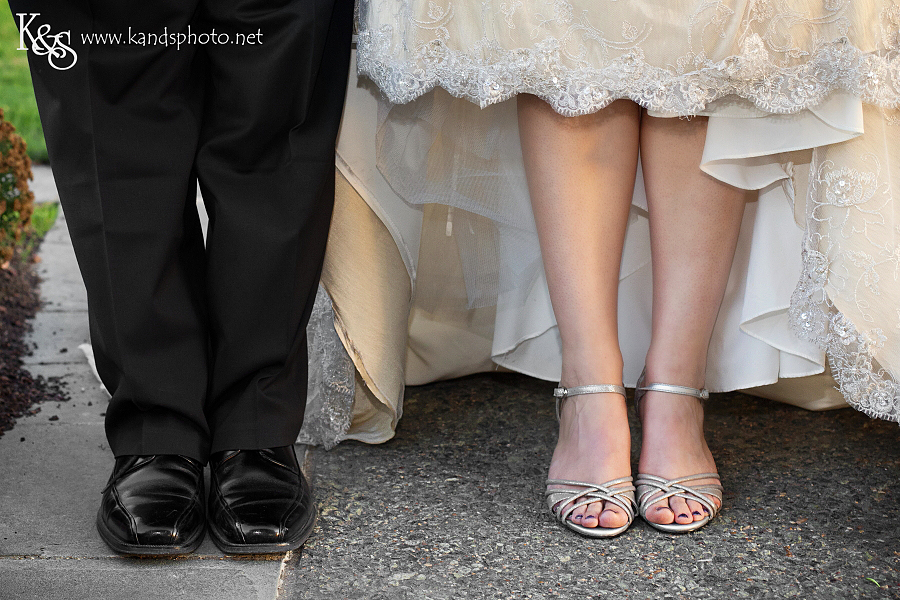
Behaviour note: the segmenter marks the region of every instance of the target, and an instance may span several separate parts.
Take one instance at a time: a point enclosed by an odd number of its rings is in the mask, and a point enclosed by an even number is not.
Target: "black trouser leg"
[[[114,454],[178,453],[205,460],[210,436],[203,409],[208,381],[208,336],[205,322],[204,255],[194,199],[193,167],[200,130],[203,85],[197,69],[196,46],[177,50],[160,46],[80,44],[81,33],[102,32],[184,30],[192,20],[196,5],[183,0],[154,1],[152,10],[134,10],[132,4],[100,0],[43,0],[36,2],[13,0],[13,12],[40,12],[34,27],[43,21],[55,32],[68,30],[79,58],[73,69],[57,71],[41,56],[29,53],[37,99],[57,185],[88,294],[92,341],[102,379],[112,395],[106,418],[107,437]]]
[[[114,454],[178,453],[204,460],[210,449],[263,447],[292,443],[301,423],[305,399],[305,326],[318,278],[333,195],[333,146],[342,102],[349,42],[350,8],[345,0],[295,1],[268,9],[256,2],[213,3],[200,9],[185,2],[154,2],[140,8],[107,0],[14,2],[13,12],[38,12],[56,30],[72,30],[73,42],[84,32],[155,32],[224,27],[218,33],[262,33],[261,46],[77,46],[78,64],[68,71],[54,71],[39,56],[30,56],[48,147],[88,294],[92,336],[101,376],[113,395],[107,414],[107,435]],[[195,174],[199,176],[212,216],[208,258],[203,250],[193,200]]]
[[[317,289],[332,210],[334,191],[334,146],[343,103],[349,57],[353,2],[345,0],[308,0],[288,3],[266,14],[248,10],[249,0],[208,1],[200,19],[206,29],[263,31],[261,46],[206,46],[215,93],[209,94],[197,163],[201,187],[211,217],[208,238],[208,284],[213,362],[210,397],[206,411],[213,434],[212,450],[276,447],[294,443],[303,420],[307,382],[306,326]],[[236,21],[234,15],[254,14],[254,18]]]

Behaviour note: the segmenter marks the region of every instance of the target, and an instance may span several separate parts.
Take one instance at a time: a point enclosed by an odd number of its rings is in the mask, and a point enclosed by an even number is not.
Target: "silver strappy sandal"
[[[633,523],[636,507],[633,480],[630,475],[600,484],[566,480],[548,479],[546,483],[548,487],[545,494],[548,507],[558,521],[566,527],[584,536],[598,538],[614,537],[624,532]],[[578,508],[600,501],[611,503],[621,508],[627,516],[626,524],[617,528],[588,528],[572,522],[567,518]],[[562,402],[570,396],[597,393],[618,393],[625,397],[626,391],[623,386],[603,384],[605,385],[588,385],[569,388],[559,387],[554,390],[557,420],[559,420]],[[579,490],[555,489],[548,489],[552,485],[578,486]],[[570,504],[569,509],[564,508]]]
[[[712,484],[689,486],[688,482],[704,479],[721,479],[717,473],[702,473],[668,480],[658,476],[639,473],[637,477],[638,510],[644,520],[651,526],[659,530],[670,533],[684,533],[696,530],[706,525],[717,513],[719,509],[709,496],[717,497],[720,507],[723,500],[723,487],[719,484]],[[658,524],[647,520],[646,515],[650,506],[674,496],[695,501],[705,507],[709,514],[704,519],[686,524]],[[644,375],[642,373],[635,391],[635,403],[640,417],[640,401],[647,391],[651,391],[690,396],[697,398],[702,402],[710,397],[708,390],[675,385],[656,383],[643,386]]]

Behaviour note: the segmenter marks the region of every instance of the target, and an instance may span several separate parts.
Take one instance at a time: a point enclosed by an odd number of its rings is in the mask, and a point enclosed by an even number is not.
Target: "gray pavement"
[[[876,422],[851,409],[814,413],[740,394],[715,395],[707,405],[707,435],[726,490],[723,512],[701,532],[680,536],[663,534],[638,521],[626,534],[611,540],[587,540],[558,526],[543,505],[543,483],[557,433],[550,384],[522,376],[494,374],[409,389],[396,439],[377,447],[345,442],[329,452],[313,451],[311,460],[321,513],[320,524],[304,548],[289,559],[284,583],[292,600],[334,598],[434,600],[498,598],[676,598],[693,599],[740,598],[900,598],[900,428],[894,423]],[[639,425],[632,416],[634,466],[637,461]]]
[[[113,554],[98,538],[92,526],[99,495],[114,462],[103,437],[102,417],[107,400],[77,347],[87,341],[86,305],[63,217],[41,246],[44,308],[33,323],[35,351],[27,366],[35,374],[61,377],[72,401],[44,406],[38,414],[23,418],[0,442],[0,600],[150,598],[325,600],[333,598],[385,599],[540,598],[900,598],[900,426],[870,419],[852,410],[813,413],[740,394],[716,395],[707,407],[708,437],[727,491],[722,514],[701,532],[683,536],[664,535],[640,523],[614,540],[587,540],[560,528],[543,507],[542,483],[556,437],[550,384],[518,375],[483,375],[409,389],[397,438],[377,447],[347,441],[329,452],[311,449],[305,464],[315,486],[321,516],[312,537],[300,551],[248,560],[224,556],[208,541],[191,557],[166,560],[127,559]],[[51,200],[55,193],[46,171],[38,171],[35,186],[39,200]],[[633,422],[636,454],[639,427]]]
[[[102,422],[108,398],[91,372],[79,345],[89,341],[86,299],[63,214],[41,245],[39,272],[43,280],[41,294],[44,306],[33,322],[33,354],[24,361],[32,374],[59,377],[72,400],[64,403],[44,405],[36,415],[24,417],[0,441],[0,600],[121,600],[161,600],[175,598],[230,600],[274,600],[286,556],[268,555],[255,559],[225,557],[208,538],[192,557],[173,560],[123,558],[112,552],[95,533],[94,520],[102,489],[113,466],[113,458],[107,446]],[[58,200],[48,167],[36,167],[33,187],[38,201]]]

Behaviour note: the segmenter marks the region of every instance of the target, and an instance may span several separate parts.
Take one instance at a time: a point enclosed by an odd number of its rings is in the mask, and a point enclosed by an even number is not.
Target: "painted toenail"
[[[698,511],[693,511],[693,515],[697,516],[701,516],[701,513]]]
[[[679,518],[689,518],[688,514],[682,513],[680,515],[679,513]]]
[[[596,519],[596,516],[592,515],[588,515],[584,520],[589,520]]]

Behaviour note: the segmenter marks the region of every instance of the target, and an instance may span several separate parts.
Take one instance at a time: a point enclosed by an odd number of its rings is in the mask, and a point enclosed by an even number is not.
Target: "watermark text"
[[[263,34],[261,30],[251,33],[236,33],[218,32],[214,29],[208,32],[196,33],[189,24],[186,32],[170,32],[166,26],[161,33],[153,33],[136,31],[129,27],[127,33],[97,33],[81,34],[81,40],[83,45],[124,45],[147,46],[173,46],[177,49],[187,45],[261,45],[263,41]]]
[[[29,51],[38,56],[46,56],[50,65],[57,70],[67,70],[73,67],[77,62],[77,54],[71,46],[71,30],[53,34],[49,24],[34,24],[35,19],[39,17],[41,13],[17,13],[19,24],[19,45],[18,50]]]
[[[113,33],[103,33],[93,32],[80,34],[81,46],[94,45],[117,45],[173,47],[179,51],[182,46],[201,45],[232,45],[247,46],[263,44],[263,32],[259,29],[253,33],[239,32],[232,33],[213,30],[206,32],[195,32],[189,24],[186,31],[170,31],[166,26],[161,32],[155,33],[135,31],[130,26],[127,32]],[[51,67],[58,70],[68,70],[75,66],[79,57],[73,47],[71,30],[53,33],[50,25],[39,21],[40,13],[16,13],[19,26],[19,43],[18,50],[31,52],[37,56],[46,56]]]

